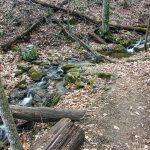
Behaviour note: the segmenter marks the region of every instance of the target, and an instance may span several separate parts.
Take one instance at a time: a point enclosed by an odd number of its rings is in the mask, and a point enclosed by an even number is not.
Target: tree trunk
[[[10,143],[10,146],[12,150],[23,150],[23,149],[19,140],[19,138],[16,128],[16,126],[13,119],[9,106],[6,96],[4,92],[4,87],[3,89],[1,78],[0,79],[0,115],[2,119],[5,126],[6,132],[8,134],[6,134]]]
[[[102,17],[102,30],[104,34],[108,32],[109,30],[109,9],[110,5],[109,7],[110,3],[110,0],[103,0],[103,4]]]
[[[65,109],[54,108],[42,107],[24,107],[20,106],[10,105],[11,110],[14,118],[26,120],[30,121],[41,122],[46,122],[55,121],[59,120],[63,118],[70,118],[72,120],[79,120],[84,116],[85,112],[86,111],[81,110]]]

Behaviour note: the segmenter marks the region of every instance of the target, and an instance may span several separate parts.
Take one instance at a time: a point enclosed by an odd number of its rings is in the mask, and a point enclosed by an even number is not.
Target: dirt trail
[[[96,67],[92,70],[99,70],[97,69],[110,71],[115,73],[115,78],[112,79],[108,85],[110,89],[106,91],[99,95],[99,98],[88,108],[94,112],[92,112],[93,116],[90,116],[84,123],[85,129],[89,129],[86,133],[86,137],[87,141],[85,143],[83,147],[84,150],[90,150],[88,149],[97,150],[148,150],[150,147],[150,75],[150,61],[137,61],[135,62],[115,64],[105,64]]]
[[[100,136],[99,150],[100,148],[104,149],[105,145],[105,144],[111,148],[118,150],[134,149],[139,150],[148,149],[148,138],[148,132],[150,131],[148,113],[149,113],[148,108],[149,104],[150,92],[150,88],[143,89],[141,89],[141,87],[143,88],[143,81],[138,80],[138,76],[137,78],[133,73],[132,76],[129,76],[129,80],[126,80],[126,78],[122,77],[116,80],[116,81],[117,82],[112,85],[110,90],[104,94],[103,94],[102,98],[99,103],[102,107],[99,111],[99,114],[103,114],[103,116],[99,116],[98,121],[99,127],[103,132],[103,136],[101,137]],[[104,141],[102,138],[103,137]]]

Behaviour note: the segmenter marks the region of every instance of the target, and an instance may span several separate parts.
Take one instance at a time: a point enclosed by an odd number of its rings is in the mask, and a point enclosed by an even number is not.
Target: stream
[[[64,66],[68,64],[71,65],[77,65],[81,70],[82,66],[89,65],[93,65],[90,61],[84,60],[80,60],[76,58],[72,58],[72,59],[65,60],[58,64],[54,64],[50,62],[42,67],[42,70],[47,73],[46,74],[39,82],[33,82],[29,85],[28,85],[26,89],[22,90],[16,89],[15,93],[11,95],[9,99],[10,103],[28,107],[32,106],[32,105],[34,101],[34,105],[38,107],[45,106],[43,105],[48,99],[50,104],[52,103],[51,100],[55,98],[55,99],[59,99],[60,97],[61,96],[67,93],[67,89],[65,87],[64,83],[64,79],[67,73],[67,71]],[[127,52],[131,54],[132,54],[139,51],[140,49],[144,48],[144,44],[145,40],[144,41],[144,36],[141,36],[139,40],[135,41],[135,43],[127,47]],[[55,90],[52,94],[48,94],[48,90],[47,89],[49,85],[49,80],[56,80],[57,82],[55,89]],[[1,119],[0,120],[0,140],[6,138],[6,132],[5,128]]]

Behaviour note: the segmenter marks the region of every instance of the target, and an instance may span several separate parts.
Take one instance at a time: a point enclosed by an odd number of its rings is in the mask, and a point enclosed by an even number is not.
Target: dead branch
[[[79,13],[80,12],[70,10],[57,6],[50,4],[47,3],[42,1],[36,0],[32,0],[33,3],[39,4],[45,7],[49,7],[53,9],[58,11],[59,10],[65,12],[63,13],[68,13],[69,10],[69,12],[69,14],[81,19],[85,19],[84,20],[96,25],[99,25],[103,22],[99,21],[98,21],[89,17],[86,15]],[[126,30],[139,32],[146,33],[146,29],[144,28],[138,27],[124,26],[120,25],[116,25],[110,24],[110,27],[113,28],[117,28],[119,30],[123,30],[121,29]]]
[[[11,49],[12,44],[16,43],[18,40],[22,39],[35,29],[37,27],[45,20],[45,17],[42,17],[39,19],[34,23],[26,30],[24,31],[20,34],[14,37],[8,42],[2,45],[0,49],[2,49],[4,51],[9,51],[7,50]]]
[[[107,44],[104,40],[93,32],[94,33],[91,32],[89,33],[88,33],[90,37],[91,37],[98,43],[103,44]]]

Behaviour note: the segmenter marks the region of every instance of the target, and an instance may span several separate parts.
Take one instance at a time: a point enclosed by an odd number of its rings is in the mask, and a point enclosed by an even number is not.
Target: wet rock
[[[56,92],[61,95],[67,94],[66,93],[67,91],[64,85],[64,82],[62,81],[56,84]]]
[[[10,101],[15,100],[20,100],[24,98],[27,94],[27,90],[23,90],[21,91],[17,90],[11,95],[10,96]]]
[[[37,67],[34,67],[30,69],[28,73],[29,73],[29,77],[33,80],[36,81],[40,81],[45,74],[41,69]]]
[[[59,93],[55,92],[51,94],[49,99],[45,99],[47,100],[43,103],[44,106],[48,107],[56,105],[60,99],[61,95]]]
[[[37,48],[33,45],[30,44],[25,47],[21,47],[21,49],[20,54],[22,59],[26,61],[30,61],[29,62],[37,59],[38,57]]]

